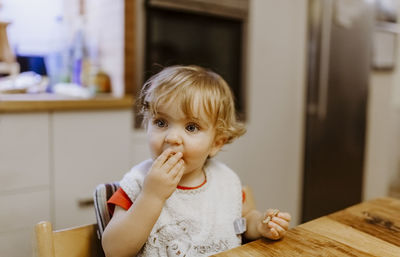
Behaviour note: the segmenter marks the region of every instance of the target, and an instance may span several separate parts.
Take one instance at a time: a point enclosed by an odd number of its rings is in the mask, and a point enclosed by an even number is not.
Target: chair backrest
[[[70,228],[61,230],[53,231],[51,222],[43,221],[35,225],[36,247],[36,255],[39,257],[100,257],[104,255],[100,241],[97,236],[97,224],[93,224]]]
[[[45,221],[40,222],[35,226],[36,246],[36,252],[38,257],[100,257],[104,256],[101,244],[101,235],[103,232],[111,217],[107,207],[107,201],[119,187],[119,183],[116,182],[97,185],[94,195],[94,200],[96,217],[98,224],[92,224],[59,230],[53,231],[51,222]],[[253,194],[251,188],[244,186],[243,190],[246,196],[243,206],[244,210],[250,210],[255,208],[255,203]]]
[[[119,182],[110,182],[112,183],[107,183],[98,185],[95,190],[93,195],[94,201],[95,211],[98,228],[98,238],[101,239],[102,234],[106,226],[110,220],[112,215],[109,213],[107,205],[107,200],[118,190],[119,186]]]

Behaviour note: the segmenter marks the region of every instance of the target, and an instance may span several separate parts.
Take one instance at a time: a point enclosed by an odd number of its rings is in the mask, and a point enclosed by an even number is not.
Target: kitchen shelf
[[[94,110],[103,109],[127,109],[132,108],[134,101],[133,97],[130,95],[126,95],[122,97],[114,97],[108,94],[95,96],[95,97],[87,99],[68,97],[52,94],[42,93],[44,94],[0,94],[0,113],[30,112],[53,111],[69,111],[73,110],[75,111],[96,109]]]

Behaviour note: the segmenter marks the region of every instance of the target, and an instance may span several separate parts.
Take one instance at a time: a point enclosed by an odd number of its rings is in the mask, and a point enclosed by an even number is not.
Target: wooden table
[[[228,256],[249,256],[253,257],[262,256],[331,256],[353,256],[400,257],[400,199],[390,198],[380,198],[355,205],[332,214],[319,218],[290,229],[284,238],[278,241],[273,241],[265,239],[260,239],[219,254],[214,255],[219,257]]]

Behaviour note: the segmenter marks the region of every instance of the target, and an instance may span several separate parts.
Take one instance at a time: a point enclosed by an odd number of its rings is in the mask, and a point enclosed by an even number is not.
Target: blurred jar
[[[98,93],[110,93],[111,91],[111,80],[109,75],[103,71],[101,70],[98,71],[98,72],[94,74],[93,79],[93,86],[95,87],[95,91]]]

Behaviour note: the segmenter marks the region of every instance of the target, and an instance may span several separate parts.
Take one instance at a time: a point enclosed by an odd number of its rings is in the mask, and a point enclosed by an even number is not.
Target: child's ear
[[[210,152],[209,157],[214,157],[225,144],[227,142],[227,138],[222,136],[217,136],[215,140],[212,148]]]

